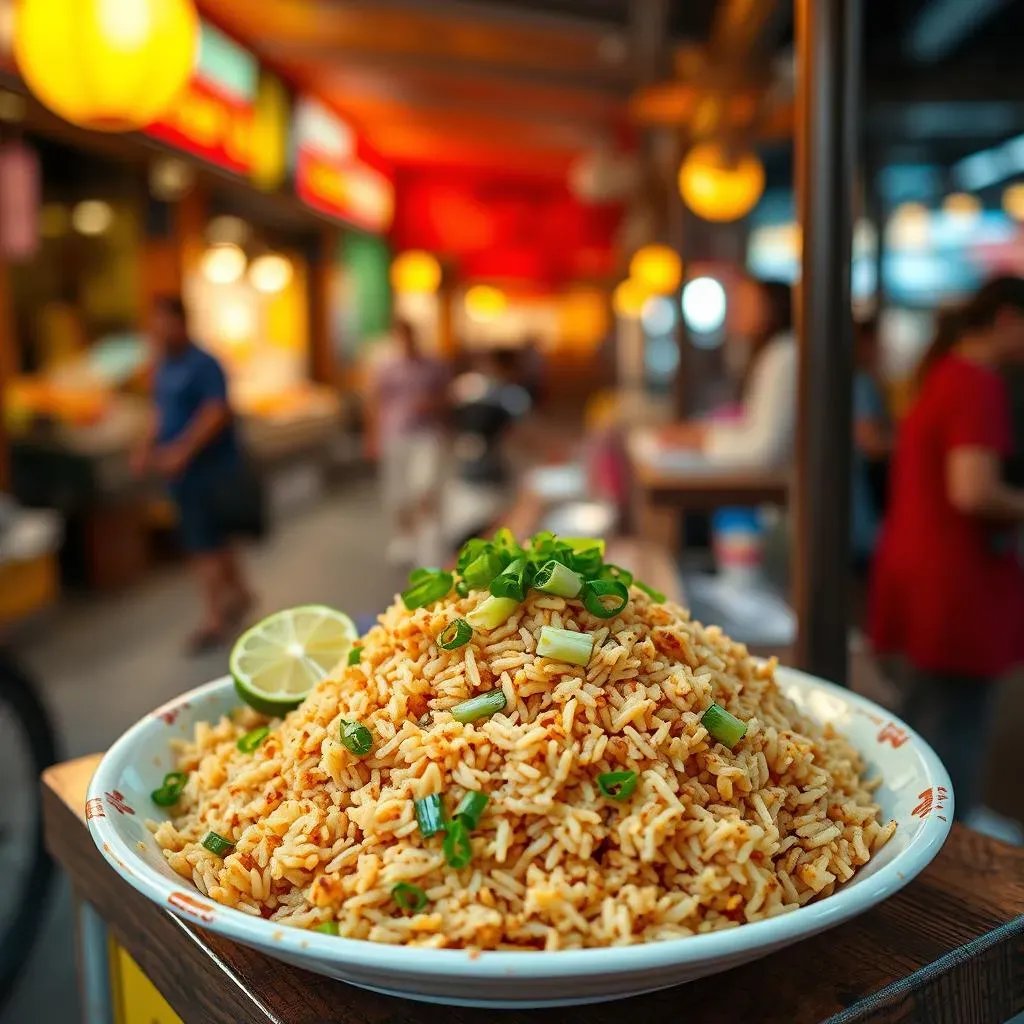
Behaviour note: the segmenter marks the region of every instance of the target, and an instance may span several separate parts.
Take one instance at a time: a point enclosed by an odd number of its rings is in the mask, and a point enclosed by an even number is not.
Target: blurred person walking
[[[165,478],[178,511],[180,537],[198,581],[203,601],[203,619],[188,644],[191,653],[200,653],[228,640],[227,629],[244,617],[255,601],[218,509],[224,487],[238,476],[242,462],[229,402],[225,374],[214,356],[197,346],[190,336],[185,308],[179,296],[167,296],[156,301],[152,323],[152,336],[158,355],[154,384],[155,413],[151,425],[134,453],[133,466],[138,475],[152,470]]]
[[[967,818],[979,803],[986,748],[996,699],[995,682],[1024,657],[1024,579],[1016,549],[1016,529],[1024,519],[1024,492],[1004,484],[1000,464],[1010,453],[1012,440],[1009,398],[1000,368],[1024,360],[1024,278],[1000,277],[983,286],[962,308],[946,314],[919,370],[919,393],[899,433],[892,470],[890,503],[873,572],[871,604],[871,635],[877,654],[898,656],[906,718],[936,750],[952,776],[957,818]]]
[[[384,509],[391,522],[391,539],[386,553],[392,564],[440,564],[444,558],[441,520],[441,494],[448,413],[448,368],[442,361],[423,355],[410,324],[400,320],[395,326],[399,350],[378,364],[371,385],[374,401]]]

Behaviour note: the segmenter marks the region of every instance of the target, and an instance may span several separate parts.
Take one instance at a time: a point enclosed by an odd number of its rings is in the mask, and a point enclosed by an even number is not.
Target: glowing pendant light
[[[21,0],[15,21],[14,54],[21,74],[40,101],[66,120],[89,129],[105,131],[129,131],[144,127],[165,115],[189,80],[196,57],[199,39],[199,20],[192,0]]]
[[[763,165],[754,153],[743,154],[731,161],[725,150],[716,143],[702,143],[693,147],[685,157],[679,170],[678,185],[683,199],[691,210],[706,221],[727,222],[738,220],[750,212],[760,199],[765,187],[765,174]]]
[[[645,246],[636,252],[631,261],[629,269],[631,279],[650,294],[666,294],[674,291],[679,287],[682,276],[682,262],[680,256],[669,246],[657,244]]]
[[[436,292],[440,286],[442,275],[442,269],[436,257],[428,252],[417,250],[408,250],[396,257],[391,266],[391,281],[393,289],[400,294],[427,294]]]
[[[613,294],[613,307],[617,316],[623,319],[639,319],[645,303],[650,296],[648,290],[635,280],[630,277],[618,284]]]

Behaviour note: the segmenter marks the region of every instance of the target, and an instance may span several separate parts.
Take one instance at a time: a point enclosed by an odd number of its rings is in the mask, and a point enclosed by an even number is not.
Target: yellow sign
[[[111,985],[116,1024],[184,1024],[146,975],[126,951],[112,940],[110,946]]]

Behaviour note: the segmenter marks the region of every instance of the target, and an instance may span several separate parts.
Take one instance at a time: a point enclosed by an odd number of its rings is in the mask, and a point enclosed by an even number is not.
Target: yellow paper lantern
[[[678,183],[681,194],[689,209],[707,221],[726,222],[738,220],[750,212],[759,200],[764,190],[765,176],[763,165],[754,153],[746,153],[731,161],[721,145],[713,143],[701,143],[692,148],[683,161],[679,172]]]
[[[427,294],[436,292],[441,282],[442,272],[439,262],[431,253],[418,250],[410,250],[400,254],[393,262],[391,268],[391,284],[397,294]]]
[[[190,78],[198,49],[199,20],[192,0],[21,0],[15,25],[14,55],[23,78],[40,101],[64,119],[86,128],[103,131],[128,131],[143,128],[168,112]]]
[[[679,288],[682,277],[682,262],[680,256],[671,247],[664,245],[648,245],[637,251],[630,262],[630,278],[647,291],[645,298],[653,294],[667,294]]]
[[[506,311],[508,304],[507,296],[498,288],[486,285],[477,285],[468,289],[464,297],[464,304],[467,315],[473,320],[480,322],[489,322],[497,319]]]
[[[650,296],[650,292],[634,278],[628,278],[620,283],[616,288],[613,295],[613,307],[617,316],[623,319],[638,319],[641,315],[644,305]]]

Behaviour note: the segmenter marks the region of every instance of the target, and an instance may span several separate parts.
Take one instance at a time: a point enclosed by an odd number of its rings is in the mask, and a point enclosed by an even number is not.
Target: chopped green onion
[[[464,580],[458,580],[455,584],[455,593],[461,598],[467,597],[470,591],[468,586]]]
[[[443,849],[447,864],[459,871],[468,866],[472,859],[472,847],[468,831],[465,824],[457,818],[448,824],[443,844]]]
[[[488,541],[479,537],[468,540],[459,551],[457,562],[457,570],[459,574],[463,575],[467,567],[478,557],[483,553],[492,549],[493,545]]]
[[[533,589],[565,598],[573,598],[578,595],[583,585],[583,577],[559,561],[551,560],[544,564],[538,571],[533,582]]]
[[[347,666],[353,666],[359,664],[363,650],[362,646],[352,646],[349,652],[347,659]]]
[[[467,829],[475,829],[484,810],[489,801],[488,795],[481,791],[468,790],[458,804],[454,813],[453,818],[463,823]]]
[[[542,627],[537,647],[537,655],[580,666],[587,666],[592,655],[594,639],[593,635],[546,625]]]
[[[339,936],[339,925],[337,921],[327,921],[316,925],[313,930],[325,934],[335,936]]]
[[[437,636],[437,644],[441,649],[450,651],[460,648],[469,642],[473,633],[472,627],[463,619],[459,618],[451,621]]]
[[[434,567],[418,567],[410,571],[409,578],[409,583],[413,584],[425,579],[435,576],[443,572],[440,568]]]
[[[234,844],[214,831],[209,831],[202,841],[202,845],[208,850],[216,855],[223,857],[229,853],[234,849]]]
[[[522,557],[514,560],[497,576],[490,582],[490,591],[493,596],[499,598],[507,598],[519,602],[524,601],[529,584],[528,571],[531,567],[529,562]]]
[[[701,717],[701,723],[713,738],[727,747],[732,748],[743,738],[747,731],[747,724],[734,716],[716,703],[712,703]]]
[[[353,754],[358,757],[365,757],[373,749],[373,737],[369,728],[358,721],[347,721],[342,718],[341,723],[340,738],[343,745]]]
[[[186,784],[188,777],[186,773],[180,772],[172,772],[165,775],[161,786],[150,794],[152,801],[159,806],[171,806],[178,802]]]
[[[587,552],[593,549],[597,551],[598,555],[603,559],[606,547],[605,540],[601,538],[574,537],[574,538],[563,537],[559,540],[575,553]]]
[[[236,745],[239,750],[244,753],[251,753],[255,751],[269,735],[270,731],[269,727],[262,727],[251,731],[238,739]]]
[[[513,558],[518,557],[522,555],[522,550],[517,543],[514,536],[508,527],[501,527],[496,532],[492,541],[494,548],[500,552],[507,552],[511,554]]]
[[[488,631],[496,628],[508,620],[519,606],[519,602],[510,598],[491,596],[486,599],[475,609],[467,615],[466,620],[472,628]]]
[[[633,574],[627,570],[613,564],[606,563],[601,569],[598,578],[602,580],[616,580],[622,583],[628,588],[634,581]]]
[[[583,589],[583,602],[588,612],[598,618],[605,619],[613,618],[625,608],[629,599],[629,592],[627,586],[616,580],[607,580],[597,579],[586,582]]]
[[[456,721],[466,724],[502,711],[506,705],[506,699],[503,691],[499,688],[475,696],[452,707],[452,714]]]
[[[416,570],[410,577],[411,586],[400,595],[408,610],[412,610],[429,605],[444,598],[450,593],[453,583],[453,578],[451,573],[434,570]]]
[[[597,776],[598,788],[605,797],[618,801],[623,801],[633,794],[637,785],[637,773],[631,770],[602,773]]]
[[[409,883],[399,882],[391,890],[392,897],[401,909],[408,913],[416,913],[425,909],[429,901],[426,892],[418,886]]]
[[[642,591],[655,603],[663,603],[667,600],[666,595],[659,591],[638,580],[634,580],[634,585]]]
[[[462,577],[467,586],[471,589],[486,589],[494,578],[502,571],[506,563],[492,548],[489,547],[462,570]]]
[[[435,834],[444,830],[447,824],[443,798],[442,794],[436,793],[414,800],[414,809],[421,834],[425,838],[429,838]]]
[[[569,567],[573,569],[588,579],[597,577],[603,564],[603,559],[605,547],[603,540],[592,538],[565,538],[561,541],[568,549],[570,553],[568,560]]]

